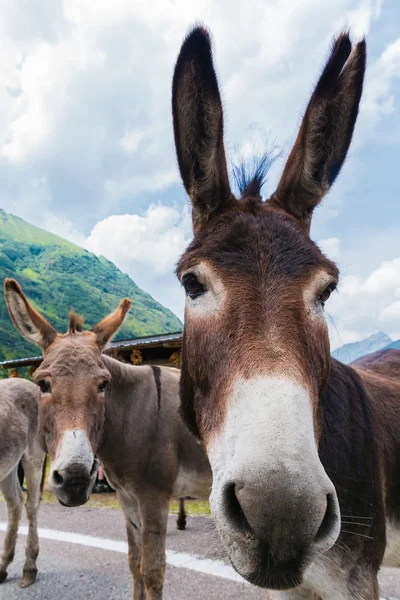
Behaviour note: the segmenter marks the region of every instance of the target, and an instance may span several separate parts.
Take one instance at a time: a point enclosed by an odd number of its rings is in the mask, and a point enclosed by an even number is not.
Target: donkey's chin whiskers
[[[369,536],[356,532],[343,529],[341,529],[341,533],[345,533],[351,535],[361,537],[372,540],[376,538]]]
[[[371,526],[371,524],[367,523],[361,523],[354,521],[345,521],[343,520],[341,521],[342,525],[352,525],[357,526],[370,528]]]

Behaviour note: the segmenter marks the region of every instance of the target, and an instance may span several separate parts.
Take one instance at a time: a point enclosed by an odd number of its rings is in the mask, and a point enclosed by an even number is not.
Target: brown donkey
[[[37,526],[37,515],[40,501],[42,474],[45,456],[37,440],[38,410],[40,391],[36,385],[26,380],[20,379],[7,379],[0,381],[0,489],[5,499],[7,505],[8,521],[6,535],[0,559],[0,583],[4,582],[7,577],[7,569],[14,557],[19,522],[21,517],[23,504],[23,497],[17,473],[19,463],[22,459],[27,486],[28,494],[26,509],[29,524],[26,548],[26,558],[20,587],[27,587],[34,583],[37,573],[36,561],[39,551],[39,546]]]
[[[181,177],[191,200],[194,238],[178,264],[177,274],[187,292],[181,382],[181,407],[187,425],[204,443],[213,473],[211,505],[222,539],[235,569],[248,581],[269,590],[269,598],[284,600],[310,599],[315,593],[328,600],[378,600],[377,572],[382,564],[400,565],[400,351],[387,352],[349,367],[331,359],[324,306],[338,283],[338,269],[309,238],[312,213],[334,181],[343,164],[352,137],[362,90],[366,58],[365,41],[353,47],[346,32],[337,38],[307,108],[300,129],[277,188],[267,202],[262,201],[260,189],[263,173],[259,171],[242,187],[240,199],[235,199],[229,184],[223,140],[223,115],[208,31],[197,26],[184,41],[174,70],[172,103],[175,140]]]
[[[185,426],[179,413],[179,369],[155,366],[135,366],[124,364],[102,353],[103,348],[119,329],[131,305],[131,301],[123,300],[117,309],[92,329],[83,331],[83,320],[72,312],[67,334],[58,334],[49,323],[33,309],[15,280],[5,280],[5,296],[10,316],[22,335],[43,349],[43,362],[34,374],[42,393],[39,409],[39,438],[50,457],[51,465],[49,482],[60,503],[70,506],[82,505],[88,500],[97,472],[97,455],[103,464],[108,481],[116,491],[125,516],[129,549],[129,563],[134,583],[133,600],[161,600],[165,567],[165,542],[170,499],[188,497],[208,499],[211,487],[211,470],[201,445]]]

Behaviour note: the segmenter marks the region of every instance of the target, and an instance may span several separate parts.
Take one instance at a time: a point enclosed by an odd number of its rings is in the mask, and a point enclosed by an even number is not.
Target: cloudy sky
[[[400,335],[400,212],[399,189],[400,139],[400,3],[396,0],[218,0],[22,0],[0,4],[0,147],[1,207],[112,260],[142,287],[182,317],[184,296],[173,275],[174,264],[191,237],[190,214],[176,167],[170,111],[170,89],[173,66],[182,39],[190,25],[199,19],[211,27],[226,113],[226,146],[230,157],[263,150],[268,140],[283,153],[272,169],[264,191],[266,197],[273,191],[294,138],[299,121],[335,33],[348,26],[354,39],[367,35],[368,69],[361,111],[351,152],[336,185],[315,215],[312,236],[341,267],[342,278],[339,292],[329,304],[333,346],[358,339],[381,329],[398,339]]]

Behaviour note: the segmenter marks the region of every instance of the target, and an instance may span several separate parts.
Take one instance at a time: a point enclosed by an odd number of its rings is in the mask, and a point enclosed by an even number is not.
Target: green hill
[[[102,257],[97,256],[59,237],[34,226],[17,217],[11,215],[0,209],[0,270],[1,278],[10,277],[17,279],[32,302],[52,324],[58,330],[62,332],[67,329],[67,314],[71,308],[84,315],[87,324],[92,326],[108,313],[115,308],[124,296],[133,299],[133,306],[123,327],[116,339],[120,339],[180,331],[182,327],[180,320],[170,311],[163,307],[148,294],[139,288],[127,275],[122,273],[114,264]],[[0,296],[0,361],[38,354],[38,349],[25,340],[14,327],[8,315],[4,299]]]

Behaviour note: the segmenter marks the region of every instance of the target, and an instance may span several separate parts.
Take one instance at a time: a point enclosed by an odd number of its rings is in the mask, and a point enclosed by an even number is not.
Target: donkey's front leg
[[[162,598],[166,561],[165,551],[167,526],[169,510],[169,497],[161,497],[155,493],[153,496],[148,496],[140,501],[140,507],[142,527],[141,539],[142,537],[141,569],[146,591],[146,600],[161,600]]]
[[[132,576],[133,582],[133,600],[145,600],[145,591],[144,584],[140,568],[141,546],[140,534],[141,530],[140,518],[138,512],[138,506],[136,500],[130,496],[127,496],[121,492],[117,491],[117,495],[125,517],[128,543],[128,561]]]
[[[29,454],[25,455],[22,460],[24,469],[27,487],[27,495],[26,510],[28,521],[28,533],[26,549],[26,558],[23,570],[23,577],[20,584],[22,588],[27,587],[34,583],[37,575],[37,569],[36,562],[39,552],[39,546],[37,518],[41,495],[41,486],[42,472],[45,456],[37,444]]]
[[[23,504],[23,497],[17,476],[17,465],[13,470],[0,484],[0,489],[5,499],[7,506],[7,519],[8,519],[6,536],[4,541],[3,550],[0,556],[0,584],[7,578],[7,568],[14,558],[18,527],[21,516]]]

